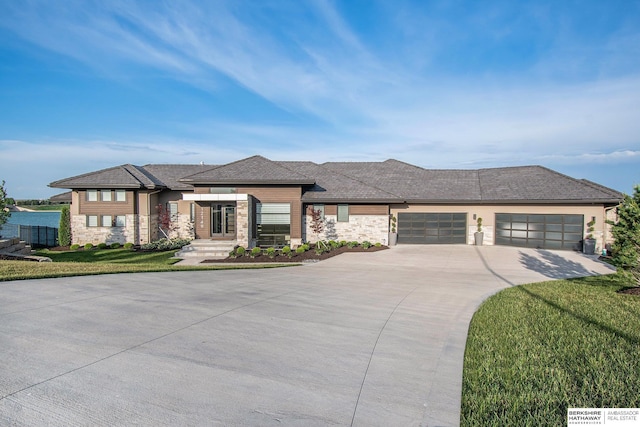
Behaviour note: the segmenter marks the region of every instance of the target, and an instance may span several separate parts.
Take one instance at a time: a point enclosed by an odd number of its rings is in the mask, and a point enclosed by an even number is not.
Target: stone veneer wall
[[[249,247],[250,243],[250,235],[251,225],[249,219],[249,200],[237,200],[236,203],[236,236],[237,244],[244,247]]]
[[[109,244],[115,242],[123,244],[128,242],[135,243],[136,235],[136,223],[137,215],[132,214],[128,214],[125,219],[126,223],[125,227],[87,227],[86,222],[86,215],[72,215],[71,219],[72,239],[72,244],[77,244],[82,245],[89,243],[96,245],[100,243],[105,243]]]
[[[319,237],[320,240],[356,241],[361,242],[366,241],[388,245],[389,219],[388,215],[349,215],[349,222],[337,222],[337,215],[325,215],[325,230]],[[305,217],[304,226],[306,241],[315,242],[317,239],[310,226],[311,220],[311,216],[307,215]]]
[[[169,234],[171,238],[191,239],[191,240],[195,238],[195,224],[191,219],[190,214],[179,214],[175,225],[175,229]],[[161,238],[165,236],[162,235]]]

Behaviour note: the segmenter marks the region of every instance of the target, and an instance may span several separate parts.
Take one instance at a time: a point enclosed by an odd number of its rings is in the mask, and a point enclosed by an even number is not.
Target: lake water
[[[60,211],[39,211],[35,212],[12,212],[6,224],[9,224],[39,226],[45,226],[57,228],[59,227],[60,215]]]

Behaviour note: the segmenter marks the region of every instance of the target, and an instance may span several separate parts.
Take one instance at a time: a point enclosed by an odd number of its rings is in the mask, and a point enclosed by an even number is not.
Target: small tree
[[[159,227],[160,232],[168,239],[170,238],[170,234],[175,230],[176,226],[169,210],[165,208],[162,204],[158,204],[157,207]]]
[[[7,205],[9,204],[9,200],[7,197],[6,191],[4,187],[5,181],[3,180],[0,185],[0,227],[7,222],[11,214]]]
[[[316,241],[320,241],[319,236],[324,230],[324,220],[322,217],[322,211],[318,210],[311,209],[311,216],[310,227],[316,237]]]
[[[613,225],[612,233],[615,240],[612,246],[612,261],[618,268],[619,272],[631,278],[638,284],[640,283],[640,185],[634,186],[634,192],[633,196],[625,195],[623,201],[617,208],[618,218],[617,222],[607,221]]]
[[[60,216],[58,235],[58,242],[60,246],[69,246],[71,243],[71,234],[70,215],[70,211],[69,206],[63,206]]]

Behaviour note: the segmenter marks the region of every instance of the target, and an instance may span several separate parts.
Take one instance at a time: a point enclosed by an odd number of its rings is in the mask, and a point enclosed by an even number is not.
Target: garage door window
[[[400,213],[398,216],[398,243],[421,244],[462,244],[466,243],[466,237],[467,213]]]
[[[496,244],[503,245],[551,249],[577,249],[583,235],[583,215],[541,214],[496,214]]]

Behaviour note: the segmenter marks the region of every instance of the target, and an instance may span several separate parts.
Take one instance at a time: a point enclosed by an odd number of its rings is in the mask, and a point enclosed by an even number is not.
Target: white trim
[[[221,194],[199,193],[182,193],[183,200],[194,201],[248,201],[248,194]]]

